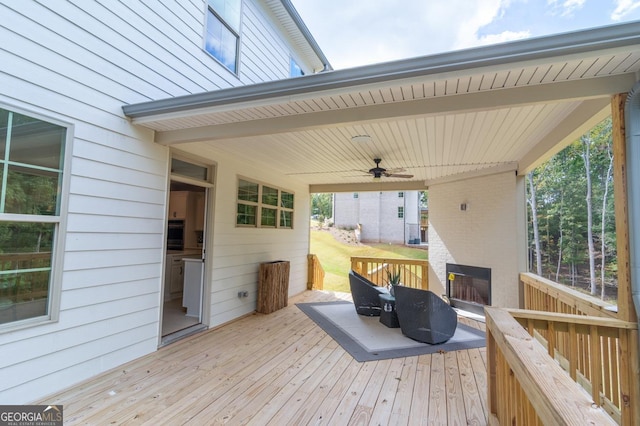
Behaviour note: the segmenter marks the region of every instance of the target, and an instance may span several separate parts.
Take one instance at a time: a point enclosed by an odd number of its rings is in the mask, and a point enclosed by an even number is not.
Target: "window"
[[[293,220],[294,198],[294,194],[289,192],[281,191],[280,214],[280,228],[293,228]]]
[[[1,108],[0,109],[0,326],[24,320],[37,319],[49,320],[51,316],[53,258],[60,218],[60,207],[66,133],[67,128]]]
[[[206,182],[210,181],[210,167],[205,166],[178,159],[174,157],[171,160],[171,174],[178,175]]]
[[[304,72],[293,58],[290,58],[290,77],[297,77],[305,75],[305,73]]]
[[[398,198],[403,198],[404,196],[404,192],[398,192]]]
[[[239,179],[238,184],[238,191],[236,225],[240,226],[272,228],[284,228],[289,229],[293,228],[294,194],[290,192],[277,188],[243,179]]]
[[[205,40],[205,50],[232,72],[237,74],[239,45],[240,20],[241,16],[241,0],[208,0],[207,18]]]
[[[404,218],[404,207],[398,207],[398,218]]]
[[[353,193],[353,198],[355,199],[359,198],[359,194],[357,193]]]

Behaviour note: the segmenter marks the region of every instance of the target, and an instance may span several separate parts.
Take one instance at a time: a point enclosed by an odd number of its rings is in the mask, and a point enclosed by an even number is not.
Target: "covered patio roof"
[[[640,77],[640,22],[618,25],[349,69],[325,72],[292,79],[269,82],[124,106],[123,111],[134,123],[154,130],[156,143],[174,146],[192,153],[222,154],[241,157],[255,167],[283,173],[309,185],[311,192],[328,192],[407,189],[424,189],[431,184],[506,171],[527,172],[571,142],[608,115],[611,95],[629,91]],[[382,158],[381,166],[388,169],[402,168],[412,179],[386,178],[374,182],[366,171],[374,166],[373,158]],[[368,142],[353,140],[358,134],[371,136]]]

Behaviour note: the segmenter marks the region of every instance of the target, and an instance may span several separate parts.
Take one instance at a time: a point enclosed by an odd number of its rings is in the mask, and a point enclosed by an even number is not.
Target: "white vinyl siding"
[[[295,225],[293,229],[242,227],[235,227],[236,213],[237,182],[238,176],[255,181],[266,182],[277,188],[283,187],[295,194],[294,225],[302,220],[308,220],[310,215],[310,198],[307,185],[297,184],[288,177],[264,171],[257,171],[250,166],[243,164],[241,159],[216,154],[215,158],[218,162],[217,174],[216,199],[214,215],[213,233],[207,236],[207,240],[213,242],[213,247],[208,250],[217,253],[212,266],[209,298],[212,302],[209,311],[211,318],[210,325],[214,326],[226,323],[241,315],[249,314],[255,310],[257,298],[257,286],[259,267],[260,263],[281,260],[290,261],[289,296],[306,290],[307,258],[309,239],[309,231],[307,227]],[[236,296],[239,291],[248,291],[249,297],[240,299]],[[231,202],[223,202],[219,200],[231,200]]]
[[[240,52],[240,61],[239,74],[242,81],[246,83],[284,79],[289,77],[289,67],[290,49],[288,44],[277,34],[268,18],[272,17],[259,2],[243,2],[243,16]],[[265,55],[265,52],[272,52],[272,55]]]
[[[62,206],[63,250],[61,258],[59,321],[0,335],[0,402],[23,404],[158,349],[169,160],[169,148],[153,143],[153,131],[132,126],[122,113],[122,105],[201,92],[286,77],[289,71],[289,49],[262,6],[250,0],[244,2],[243,28],[253,33],[241,36],[242,59],[238,78],[216,65],[202,48],[205,3],[170,0],[152,3],[87,0],[44,2],[18,1],[0,3],[2,49],[0,53],[1,104],[73,125],[66,204]],[[216,187],[215,238],[211,271],[211,325],[221,324],[254,310],[259,262],[283,259],[291,261],[291,294],[305,290],[308,237],[305,226],[293,231],[234,229],[234,201],[235,182],[234,178]],[[284,177],[257,175],[252,177],[294,190],[300,207],[294,214],[308,217],[308,187],[289,185]],[[242,173],[248,176],[254,171],[239,164],[230,169],[221,165],[227,177]],[[239,288],[251,290],[251,297],[241,300],[235,297]],[[211,160],[231,163],[236,159],[213,155]]]

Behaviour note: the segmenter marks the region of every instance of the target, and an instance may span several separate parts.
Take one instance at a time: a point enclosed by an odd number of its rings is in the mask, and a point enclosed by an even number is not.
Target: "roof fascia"
[[[606,50],[623,48],[640,44],[640,22],[634,22],[505,43],[403,60],[310,75],[294,78],[255,84],[122,106],[124,114],[133,119],[178,112],[305,94],[316,92],[405,79],[428,75],[529,61],[533,61]]]
[[[332,66],[317,43],[315,39],[302,19],[293,5],[290,0],[280,0],[283,6],[298,28],[303,36],[321,61],[324,67],[324,71],[333,70]]]

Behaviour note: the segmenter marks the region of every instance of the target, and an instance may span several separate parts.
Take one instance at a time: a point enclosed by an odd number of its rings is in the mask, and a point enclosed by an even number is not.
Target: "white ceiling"
[[[242,157],[260,167],[272,168],[310,185],[313,192],[331,192],[376,189],[380,187],[364,172],[374,166],[373,158],[382,158],[381,167],[404,169],[413,179],[383,178],[389,189],[412,189],[443,181],[508,170],[524,173],[578,137],[589,128],[608,115],[611,95],[629,91],[640,76],[640,45],[636,42],[599,45],[591,48],[544,50],[546,38],[487,50],[477,49],[430,57],[320,74],[285,81],[287,90],[272,90],[268,83],[255,86],[260,96],[234,96],[234,89],[217,101],[175,110],[159,108],[152,113],[133,117],[133,122],[156,130],[156,142],[195,152],[223,153]],[[353,142],[352,136],[369,134],[371,142]],[[531,54],[526,47],[536,47],[536,55]],[[497,56],[506,49],[511,55]],[[559,37],[548,39],[557,43]]]

